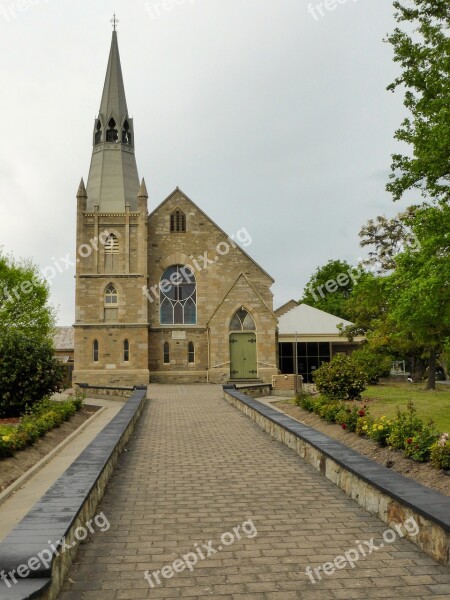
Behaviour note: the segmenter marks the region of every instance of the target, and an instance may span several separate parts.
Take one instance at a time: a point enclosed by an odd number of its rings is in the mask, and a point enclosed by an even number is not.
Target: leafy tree
[[[367,377],[368,383],[376,385],[381,377],[389,377],[391,371],[393,360],[392,356],[374,350],[367,345],[364,346],[364,347],[352,353],[351,358],[353,363],[359,366],[363,370]]]
[[[39,274],[37,267],[27,260],[18,261],[0,254],[0,329],[13,327],[34,336],[46,336],[50,334],[54,326],[54,311],[49,305],[49,287]]]
[[[338,260],[330,260],[326,265],[317,268],[305,287],[301,302],[305,303],[309,305],[344,319],[348,319],[348,312],[346,308],[347,301],[362,275],[361,271],[344,261]]]
[[[416,342],[424,347],[424,353],[428,360],[429,371],[427,389],[435,389],[436,367],[439,356],[444,352],[450,331],[450,206],[437,207],[425,207],[416,211],[413,227],[420,242],[420,250],[408,249],[397,257],[397,267],[389,279],[390,301],[390,314],[395,323],[414,338]]]
[[[59,391],[63,388],[64,369],[59,360],[55,357],[52,342],[46,337],[30,337],[26,331],[22,331],[15,328],[0,331],[0,417],[20,416],[27,406],[32,405],[48,395]]]
[[[394,47],[394,61],[400,64],[402,72],[388,88],[389,90],[406,89],[404,103],[410,114],[403,122],[394,135],[397,140],[407,144],[411,149],[413,155],[397,154],[393,155],[391,180],[386,189],[393,194],[394,200],[399,200],[409,190],[419,190],[424,198],[447,204],[450,198],[450,42],[449,38],[450,24],[450,5],[448,0],[396,0],[393,5],[396,10],[395,17],[398,23],[406,25],[406,32],[398,27],[387,37],[387,41]]]

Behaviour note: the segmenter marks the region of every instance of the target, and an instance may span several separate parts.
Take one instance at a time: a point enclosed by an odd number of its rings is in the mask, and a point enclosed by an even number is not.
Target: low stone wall
[[[0,544],[0,567],[5,574],[13,573],[18,582],[9,587],[4,581],[0,581],[0,600],[25,600],[29,598],[38,598],[42,600],[55,600],[62,587],[65,578],[76,554],[79,541],[76,529],[84,527],[93,517],[122,451],[132,434],[146,401],[147,387],[135,389],[131,397],[116,416],[106,426]],[[65,542],[64,551],[56,543],[63,538]],[[45,550],[47,560],[39,560]],[[55,547],[50,547],[49,540]],[[94,534],[101,535],[101,531]]]
[[[273,388],[272,393],[274,395],[285,396],[292,395],[293,398],[296,393],[302,390],[302,382],[303,380],[301,375],[289,374],[283,375],[274,375],[272,378],[272,384]]]
[[[385,467],[361,455],[344,445],[280,412],[245,395],[231,386],[224,386],[224,397],[234,406],[243,412],[274,438],[288,446],[322,474],[338,486],[370,513],[378,517],[390,527],[403,523],[413,516],[419,528],[419,535],[408,538],[434,559],[450,567],[450,498],[432,490]]]
[[[104,386],[95,386],[84,383],[79,384],[75,384],[76,389],[78,389],[86,395],[86,397],[97,399],[111,399],[112,397],[129,398],[131,397],[136,387],[126,387]]]
[[[254,398],[270,396],[272,391],[272,385],[267,383],[262,383],[260,384],[238,385],[234,386],[246,395]]]

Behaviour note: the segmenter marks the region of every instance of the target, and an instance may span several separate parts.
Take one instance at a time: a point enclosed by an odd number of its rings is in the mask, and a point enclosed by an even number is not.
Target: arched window
[[[236,312],[231,321],[230,326],[230,331],[255,331],[256,327],[255,322],[253,318],[243,306]]]
[[[125,120],[122,131],[122,143],[129,145],[133,144],[132,143],[132,138],[128,121],[129,120]]]
[[[119,140],[118,132],[116,128],[116,123],[114,119],[115,118],[111,118],[108,124],[109,129],[106,132],[106,142],[112,142],[117,143]]]
[[[102,141],[102,136],[101,123],[99,119],[97,122],[95,136],[95,143],[96,145],[101,143]]]
[[[93,345],[93,362],[98,362],[99,360],[99,345],[98,340],[94,340]]]
[[[116,321],[117,319],[118,307],[117,309],[118,301],[118,293],[116,288],[111,282],[107,287],[105,291],[104,302],[104,313],[105,321]]]
[[[169,267],[163,274],[160,281],[160,320],[161,324],[169,325],[176,324],[195,325],[197,321],[196,292],[196,280],[193,272],[189,267],[178,265]]]
[[[177,209],[171,214],[170,219],[170,231],[177,233],[182,232],[186,232],[186,216],[181,210]]]
[[[195,363],[195,347],[193,342],[189,342],[188,347],[188,363],[191,364]]]
[[[129,362],[130,356],[130,345],[128,340],[126,339],[123,344],[123,358],[124,362]]]
[[[110,234],[107,238],[104,245],[105,261],[105,273],[113,273],[117,272],[118,264],[119,246],[119,242],[117,238],[114,234]]]
[[[165,342],[163,348],[163,360],[164,364],[170,364],[170,346],[168,342]]]

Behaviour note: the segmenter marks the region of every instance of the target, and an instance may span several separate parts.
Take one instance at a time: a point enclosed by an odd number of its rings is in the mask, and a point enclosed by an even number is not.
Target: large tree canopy
[[[387,41],[394,47],[394,61],[400,64],[402,72],[388,88],[393,91],[399,88],[405,90],[404,103],[410,114],[403,122],[395,135],[396,139],[408,145],[411,151],[409,155],[400,153],[393,155],[391,181],[386,188],[393,194],[394,200],[399,200],[407,190],[419,190],[422,196],[428,200],[432,199],[438,202],[448,202],[450,198],[450,20],[450,5],[448,0],[396,0],[394,4],[396,21],[403,26],[404,31],[398,27],[387,37]]]

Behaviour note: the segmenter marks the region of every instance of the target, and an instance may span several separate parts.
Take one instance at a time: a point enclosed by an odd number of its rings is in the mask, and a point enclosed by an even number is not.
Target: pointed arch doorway
[[[230,323],[230,333],[229,337],[230,351],[230,375],[232,380],[249,380],[257,378],[257,342],[256,325],[254,319],[243,306],[234,315]]]

